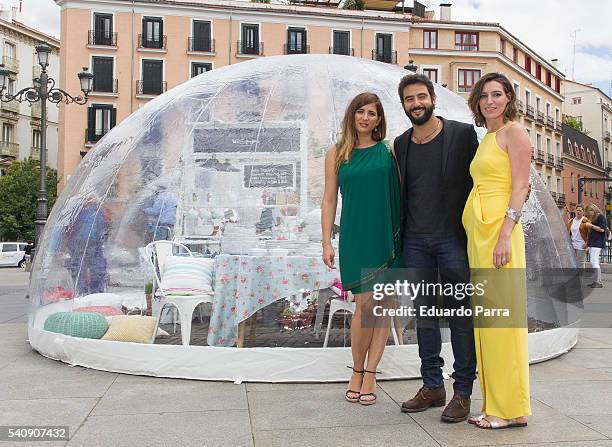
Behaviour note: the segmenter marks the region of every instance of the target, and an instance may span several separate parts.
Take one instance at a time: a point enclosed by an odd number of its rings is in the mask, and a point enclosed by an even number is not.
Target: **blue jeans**
[[[454,237],[445,238],[422,236],[410,236],[403,239],[403,254],[408,274],[408,281],[445,284],[465,282],[469,281],[469,265],[466,247],[462,241]],[[454,392],[471,396],[476,370],[476,359],[473,322],[471,317],[448,318],[451,335],[451,341],[454,357]],[[425,388],[437,388],[443,385],[442,369],[444,362],[441,356],[441,339],[439,318],[417,316],[417,338],[421,363],[421,373]],[[434,306],[448,308],[470,307],[469,298],[459,300],[452,296],[418,296],[414,303],[417,310],[421,306]]]

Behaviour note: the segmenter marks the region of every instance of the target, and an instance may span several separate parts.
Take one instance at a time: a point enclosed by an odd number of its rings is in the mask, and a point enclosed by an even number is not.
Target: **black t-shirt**
[[[605,248],[605,232],[599,232],[591,229],[589,233],[588,242],[588,246],[596,248]],[[599,214],[599,216],[594,220],[593,224],[605,230],[606,226],[606,220],[603,214]]]
[[[424,144],[416,144],[410,140],[407,155],[405,185],[405,198],[406,210],[405,235],[409,237],[414,234],[436,236],[444,236],[443,232],[447,225],[447,214],[444,204],[442,178],[442,160],[443,130],[432,140]]]

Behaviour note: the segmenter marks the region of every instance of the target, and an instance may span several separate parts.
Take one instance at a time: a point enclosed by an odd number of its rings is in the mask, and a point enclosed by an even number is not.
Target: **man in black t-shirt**
[[[405,111],[414,126],[395,140],[394,149],[399,166],[401,186],[401,231],[404,259],[407,269],[409,282],[454,284],[469,282],[469,266],[467,254],[467,239],[461,220],[464,207],[472,186],[469,167],[479,145],[473,125],[444,119],[433,114],[436,98],[432,82],[424,75],[409,75],[402,79],[399,86],[399,94]],[[442,372],[440,319],[421,314],[421,309],[439,308],[450,309],[470,308],[469,298],[442,297],[420,295],[413,300],[417,318],[417,334],[423,386],[414,397],[402,404],[402,412],[417,412],[447,404]],[[454,356],[454,395],[442,413],[441,419],[446,422],[458,422],[466,420],[470,411],[471,396],[476,367],[473,325],[471,317],[450,317],[451,342]]]

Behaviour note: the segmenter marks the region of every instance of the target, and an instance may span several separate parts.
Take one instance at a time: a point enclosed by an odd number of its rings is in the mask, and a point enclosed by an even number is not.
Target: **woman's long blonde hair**
[[[590,203],[584,207],[584,213],[586,214],[587,211],[592,211],[594,214],[592,221],[595,221],[598,216],[602,213],[598,206],[593,203]]]
[[[341,136],[336,146],[335,167],[336,173],[342,163],[347,163],[351,159],[353,150],[358,141],[358,135],[355,123],[355,115],[358,109],[368,104],[375,104],[378,116],[381,120],[372,132],[372,138],[376,141],[380,141],[384,139],[386,135],[386,121],[383,108],[379,98],[376,94],[369,92],[365,92],[358,95],[351,101],[346,110],[341,126]]]

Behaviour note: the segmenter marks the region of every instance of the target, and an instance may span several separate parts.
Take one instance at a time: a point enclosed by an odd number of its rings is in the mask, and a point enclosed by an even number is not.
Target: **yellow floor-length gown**
[[[499,327],[488,327],[475,317],[475,339],[479,377],[483,398],[483,413],[501,418],[512,419],[531,414],[529,384],[528,339],[526,308],[525,251],[524,234],[520,222],[514,227],[511,237],[511,261],[498,271],[494,270],[493,253],[504,220],[512,189],[511,168],[508,154],[497,143],[495,131],[484,137],[469,168],[474,184],[463,213],[463,224],[467,233],[469,265],[471,269],[506,276],[498,281],[505,282],[505,286],[496,288],[487,296],[490,307],[509,308],[512,313],[511,324],[503,324]]]

